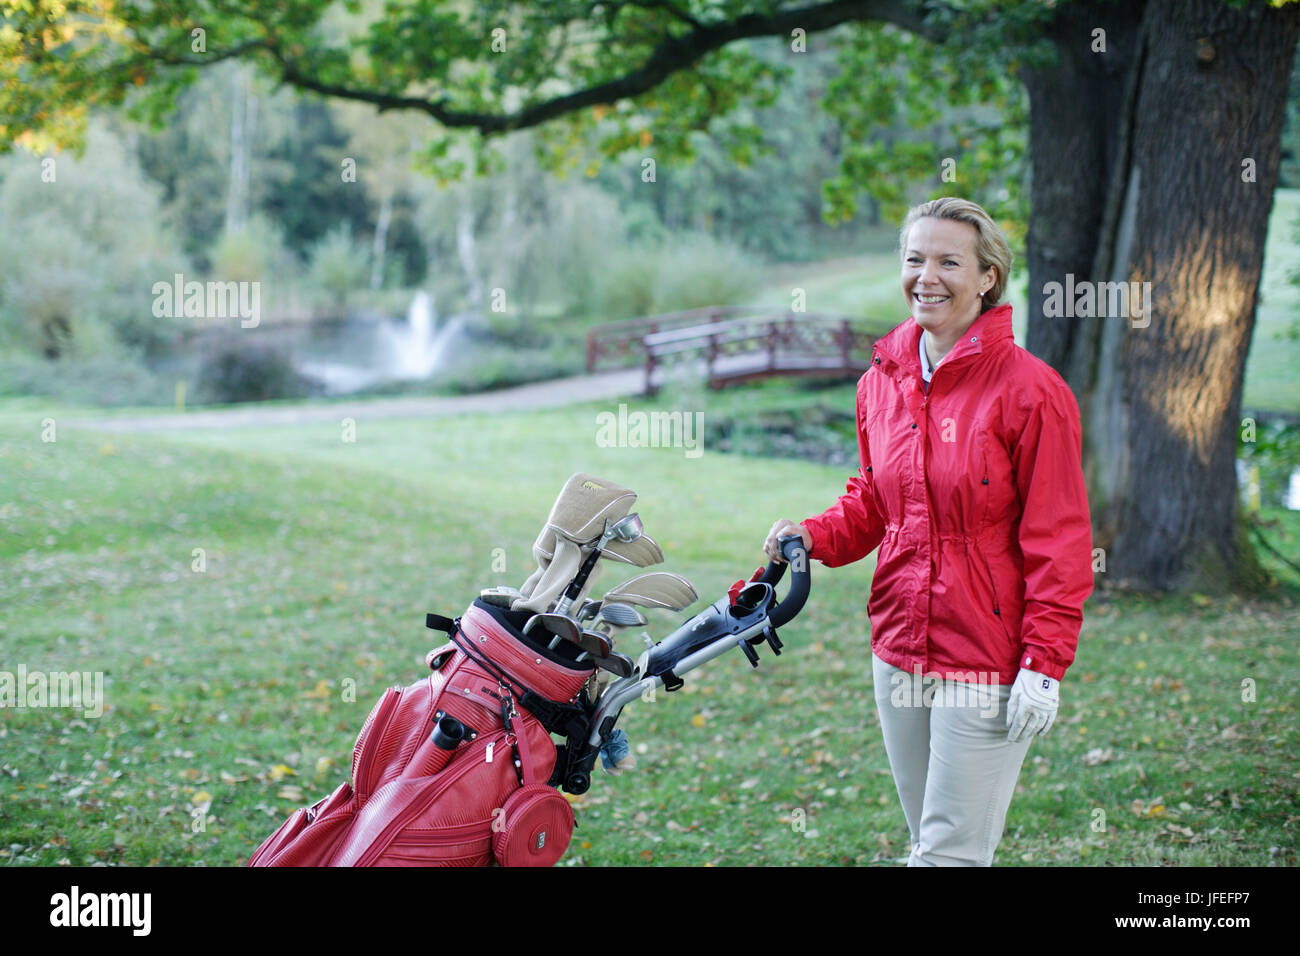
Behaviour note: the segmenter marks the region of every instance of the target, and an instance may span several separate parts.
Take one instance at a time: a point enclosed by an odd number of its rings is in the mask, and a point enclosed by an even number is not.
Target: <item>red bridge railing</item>
[[[587,371],[644,364],[647,394],[658,390],[669,366],[686,363],[702,364],[710,387],[776,375],[831,376],[861,374],[867,368],[881,322],[813,313],[773,312],[744,307],[714,307],[608,323],[590,328],[587,338]]]

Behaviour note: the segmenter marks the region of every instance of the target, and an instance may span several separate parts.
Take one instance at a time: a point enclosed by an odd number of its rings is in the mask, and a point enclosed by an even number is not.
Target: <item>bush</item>
[[[658,258],[654,284],[654,311],[667,312],[723,304],[742,304],[752,297],[761,277],[760,265],[739,247],[702,233],[678,238],[664,246]]]
[[[658,270],[656,260],[658,251],[651,246],[609,249],[589,266],[590,288],[588,295],[578,306],[596,322],[606,322],[643,315],[656,311]]]
[[[644,244],[627,248],[609,248],[588,266],[593,276],[593,286],[585,311],[596,321],[609,321],[649,314],[670,312],[714,305],[743,304],[751,298],[761,278],[761,265],[739,247],[699,233],[674,236],[658,245]]]
[[[184,269],[184,258],[175,254],[179,244],[160,215],[159,188],[148,181],[124,143],[99,121],[92,121],[83,158],[63,154],[50,159],[51,182],[42,180],[43,163],[20,151],[0,159],[0,257],[5,267],[0,280],[0,346],[54,358],[101,357],[117,340],[135,350],[156,350],[176,335],[176,323],[158,321],[151,313],[152,284]]]
[[[206,403],[231,403],[307,397],[324,393],[320,383],[297,372],[288,353],[266,346],[247,346],[232,343],[217,349],[204,359],[200,365],[195,400]]]
[[[440,391],[464,394],[498,389],[581,374],[584,370],[582,355],[578,351],[553,349],[546,352],[478,347],[467,353],[461,360],[446,367],[432,378],[432,385]]]
[[[83,359],[69,358],[53,361],[30,357],[0,359],[0,396],[47,396],[74,405],[129,406],[169,404],[174,398],[174,381],[161,378],[128,357]]]
[[[334,314],[346,312],[348,307],[368,285],[369,271],[369,254],[362,244],[354,241],[349,223],[343,223],[332,230],[315,244],[311,250],[308,280],[313,289],[324,294],[333,308]]]
[[[241,232],[223,232],[211,252],[213,279],[220,281],[265,281],[269,275],[283,275],[286,270],[291,271],[292,255],[286,249],[278,229],[264,216],[258,214],[251,217]]]

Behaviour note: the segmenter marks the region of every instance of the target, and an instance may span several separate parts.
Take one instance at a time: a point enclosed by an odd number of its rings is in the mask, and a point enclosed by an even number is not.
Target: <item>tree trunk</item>
[[[1029,348],[1063,372],[1079,399],[1084,418],[1085,464],[1093,506],[1094,544],[1106,551],[1106,580],[1119,586],[1212,589],[1249,583],[1257,568],[1237,526],[1235,459],[1241,391],[1254,321],[1267,224],[1277,178],[1287,83],[1300,25],[1300,6],[1227,8],[1220,0],[1149,0],[1140,8],[1093,4],[1063,6],[1052,28],[1066,67],[1030,75],[1032,175]],[[1119,282],[1138,293],[1143,314],[1131,303],[1117,315],[1098,294],[1090,317],[1052,317],[1048,309],[1049,283],[1071,284]],[[1107,29],[1107,48],[1117,59],[1089,64],[1084,51],[1095,26]]]
[[[250,94],[250,66],[240,63],[235,65],[232,72],[230,173],[228,189],[225,228],[228,234],[242,233],[248,221],[251,183],[250,159],[256,101]]]
[[[462,268],[465,276],[467,289],[467,307],[472,312],[479,312],[483,301],[483,282],[477,266],[475,231],[474,196],[472,189],[466,189],[464,199],[458,214],[457,223],[457,247]]]
[[[387,234],[390,226],[394,200],[392,190],[386,190],[382,199],[372,246],[372,267],[370,279],[370,288],[376,290],[381,288],[383,281]]]

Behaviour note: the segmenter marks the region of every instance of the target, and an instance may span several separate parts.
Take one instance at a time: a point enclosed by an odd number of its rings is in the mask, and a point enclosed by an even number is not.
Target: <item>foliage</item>
[[[445,183],[471,168],[478,172],[502,168],[504,158],[489,137],[539,123],[536,145],[545,170],[575,169],[592,138],[605,158],[636,152],[666,163],[693,158],[706,130],[731,164],[747,166],[771,146],[755,113],[775,104],[780,89],[805,62],[782,13],[767,0],[600,5],[568,0],[537,4],[498,0],[466,4],[418,0],[362,10],[360,4],[347,4],[345,13],[320,0],[287,6],[265,0],[233,10],[217,0],[200,0],[181,9],[166,5],[117,7],[100,0],[40,0],[3,6],[9,83],[0,83],[0,140],[15,137],[28,144],[76,142],[76,119],[90,106],[126,101],[134,115],[159,120],[200,68],[234,56],[257,63],[267,75],[304,90],[426,114],[440,123],[420,152],[422,164]],[[930,8],[924,15],[902,8],[878,13],[938,41],[939,46],[875,24],[853,28],[842,48],[843,78],[828,86],[823,104],[841,124],[848,139],[842,174],[826,189],[827,218],[840,221],[852,212],[862,187],[896,203],[902,177],[935,170],[936,147],[961,156],[962,188],[1006,204],[1002,215],[1015,219],[1023,110],[1013,72],[1040,53],[1030,44],[1034,28],[1050,11],[1045,5],[977,0]],[[943,112],[925,100],[961,109],[982,101],[998,108],[957,117],[959,133],[927,145],[904,138],[904,127],[938,123]],[[780,55],[740,40],[766,32],[782,38]],[[853,19],[851,11],[828,20],[815,7],[816,31]],[[890,158],[883,164],[875,129],[889,127]],[[904,98],[920,108],[901,123],[897,105]],[[631,90],[639,64],[651,84]],[[880,77],[880,85],[860,83],[863,75]]]
[[[1033,23],[1049,9],[1008,8],[999,22],[1006,35],[991,43],[991,4],[978,3],[960,15],[948,26],[950,39],[939,47],[911,33],[884,22],[853,23],[838,46],[841,71],[828,87],[823,107],[837,120],[844,136],[842,171],[825,184],[826,216],[847,221],[856,211],[858,190],[865,190],[880,201],[884,218],[899,222],[909,206],[923,199],[954,195],[978,201],[999,221],[1015,246],[1023,243],[1028,216],[1028,196],[1023,187],[1027,168],[1027,101],[1016,74],[1028,62],[1040,62],[1046,54],[1041,45],[1016,46],[1017,37],[1026,44]],[[863,75],[874,77],[870,85],[860,82]]]
[[[369,251],[353,239],[351,225],[344,221],[321,238],[311,250],[308,278],[312,286],[326,294],[338,312],[343,312],[359,291],[366,287],[369,273]]]
[[[265,282],[272,277],[281,278],[293,270],[295,261],[285,245],[280,229],[266,215],[253,215],[243,229],[236,231],[222,231],[211,252],[213,278],[218,281],[252,282],[256,281]]]
[[[131,153],[107,125],[99,122],[89,132],[88,147],[82,156],[34,157],[19,153],[0,159],[0,258],[7,265],[0,283],[0,322],[11,345],[50,357],[98,354],[118,341],[129,348],[153,352],[175,339],[178,325],[152,315],[152,285],[184,269],[184,259],[175,252],[178,242],[160,212],[159,189],[145,178]]]
[[[1300,470],[1300,422],[1291,422],[1279,417],[1263,421],[1255,430],[1253,441],[1246,441],[1239,436],[1238,454],[1246,465],[1258,467],[1260,499],[1269,506],[1277,507],[1283,504],[1293,474]]]
[[[232,403],[303,397],[320,393],[319,385],[297,372],[289,355],[283,350],[268,346],[231,342],[205,356],[199,368],[196,401],[215,403]]]
[[[40,396],[42,401],[53,399],[61,403],[82,406],[163,406],[175,398],[175,385],[152,372],[131,356],[100,356],[81,358],[64,356],[56,361],[31,357],[0,358],[0,396]]]

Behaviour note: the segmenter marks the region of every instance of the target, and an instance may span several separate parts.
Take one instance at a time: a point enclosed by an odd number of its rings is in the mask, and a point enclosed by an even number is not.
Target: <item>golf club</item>
[[[568,640],[573,643],[580,643],[581,629],[577,623],[565,615],[552,613],[534,614],[526,623],[522,633],[529,634],[535,626],[539,626],[554,637],[548,645],[548,649],[554,649],[561,640]]]
[[[581,637],[578,643],[583,650],[575,659],[576,662],[581,662],[589,655],[595,658],[604,658],[610,654],[612,647],[609,637],[594,630],[584,629],[581,633]]]
[[[629,542],[637,540],[643,534],[643,526],[638,514],[633,512],[611,524],[607,518],[605,530],[593,550],[584,562],[576,575],[554,607],[553,612],[559,614],[566,614],[569,607],[581,592],[602,550],[609,541],[616,537],[622,541]]]
[[[633,626],[643,626],[647,624],[647,620],[644,615],[629,604],[618,602],[610,602],[601,605],[596,614],[597,627],[616,628],[622,629]]]

